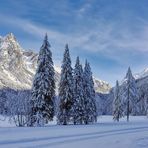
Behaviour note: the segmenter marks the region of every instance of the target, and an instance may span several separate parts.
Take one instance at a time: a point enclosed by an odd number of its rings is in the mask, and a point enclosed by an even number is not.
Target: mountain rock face
[[[25,51],[20,45],[17,41],[15,37],[12,33],[10,33],[4,37],[0,37],[0,87],[1,89],[6,88],[8,88],[16,90],[20,90],[31,89],[33,78],[36,70],[38,54],[32,51]],[[109,92],[110,88],[111,88],[109,84],[105,82],[94,78],[95,90],[98,92],[105,93]],[[59,68],[55,66],[55,73],[56,85],[57,87],[60,77],[60,73]]]
[[[95,91],[99,93],[108,94],[111,89],[111,88],[110,84],[104,81],[94,78],[93,77],[94,83],[94,85]]]

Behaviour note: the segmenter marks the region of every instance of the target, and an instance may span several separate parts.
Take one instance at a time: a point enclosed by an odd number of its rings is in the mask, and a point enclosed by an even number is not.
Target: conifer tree
[[[58,122],[58,124],[62,124],[65,125],[69,123],[67,122],[69,122],[72,115],[72,111],[73,95],[74,95],[73,92],[73,71],[71,65],[71,60],[69,52],[68,44],[66,44],[65,49],[63,60],[61,68],[61,77],[59,87],[59,107],[57,116]]]
[[[53,119],[54,113],[54,106],[55,88],[55,84],[54,75],[55,75],[52,58],[52,54],[50,50],[50,43],[49,45],[47,34],[46,34],[42,45],[40,49],[40,50],[37,63],[37,68],[33,83],[32,90],[32,98],[31,100],[32,112],[30,116],[30,125],[33,126],[44,126],[44,124]]]
[[[116,86],[114,92],[113,108],[113,118],[115,121],[119,121],[119,120],[123,115],[122,103],[121,102],[120,90],[118,81],[116,81]]]
[[[125,111],[124,111],[127,117],[127,121],[129,121],[129,116],[130,114],[135,115],[137,114],[138,110],[137,106],[138,98],[138,93],[135,81],[135,79],[132,74],[130,67],[129,66],[125,79],[125,81],[123,85],[122,92],[121,91],[122,95],[122,96],[126,110],[125,108]]]
[[[74,124],[83,124],[84,120],[85,111],[84,104],[84,99],[83,84],[83,71],[81,63],[80,65],[79,57],[77,57],[74,71],[74,97],[73,112],[73,120]]]
[[[90,91],[89,89],[90,93],[90,107],[89,122],[92,123],[93,123],[97,121],[97,111],[96,104],[95,95],[94,84],[92,75],[91,68],[89,63],[85,64],[87,65],[88,73],[89,78],[88,76],[89,83],[88,81],[89,85],[89,87]]]

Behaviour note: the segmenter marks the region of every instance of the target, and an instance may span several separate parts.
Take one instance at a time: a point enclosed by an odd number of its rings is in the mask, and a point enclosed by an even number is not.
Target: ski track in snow
[[[36,128],[25,127],[25,128],[21,127],[21,128],[16,127],[10,128],[0,128],[0,148],[76,148],[81,148],[85,147],[87,148],[91,147],[91,143],[92,144],[92,148],[125,148],[123,147],[130,148],[148,148],[148,127],[147,123],[148,123],[147,118],[144,122],[138,121],[139,122],[132,121],[128,123],[124,122],[117,123],[113,122],[105,122],[89,125],[78,125],[74,126],[72,125],[64,126],[52,125],[44,127]]]
[[[56,141],[57,140],[60,139],[65,139],[63,141],[57,141],[48,143],[48,144],[38,145],[32,146],[27,148],[34,148],[34,147],[38,148],[57,145],[64,143],[71,143],[81,141],[93,139],[100,138],[107,136],[112,136],[120,134],[126,134],[141,132],[145,131],[147,129],[148,131],[148,127],[144,128],[141,128],[127,129],[122,130],[108,131],[97,133],[83,134],[70,136],[62,137],[57,137]],[[45,139],[47,140],[51,140],[50,137],[49,139]],[[67,139],[64,138],[69,138]]]
[[[49,137],[35,138],[28,138],[16,140],[0,141],[0,148],[3,145],[5,145],[20,144],[27,143],[43,141],[49,141],[49,143],[38,145],[28,146],[28,148],[35,148],[33,147],[40,148],[47,147],[57,145],[64,143],[71,143],[80,141],[84,140],[88,140],[92,139],[105,137],[108,136],[112,136],[122,134],[130,134],[140,132],[144,132],[142,131],[148,130],[148,126],[144,127],[130,128],[128,128],[123,129],[106,131],[98,132],[89,133],[81,134],[70,135],[62,136]],[[138,144],[139,145],[145,145],[140,141],[146,140],[144,141],[148,140],[148,139],[141,139]],[[25,146],[23,147],[22,145],[22,148],[26,148]],[[57,140],[55,141],[53,143],[53,140]]]

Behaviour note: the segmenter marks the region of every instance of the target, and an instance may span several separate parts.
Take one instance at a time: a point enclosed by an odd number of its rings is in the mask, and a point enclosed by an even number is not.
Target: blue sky
[[[121,80],[123,79],[129,65],[134,73],[139,72],[148,67],[148,8],[147,10],[148,0],[57,0],[59,1],[51,0],[0,0],[0,35],[3,36],[10,32],[14,33],[14,34],[22,46],[26,49],[32,49],[38,52],[45,34],[46,32],[48,33],[49,41],[52,47],[53,57],[55,64],[56,65],[60,66],[62,59],[65,44],[68,42],[73,63],[74,64],[76,56],[80,56],[82,63],[87,59],[90,62],[94,76],[107,81],[113,85],[115,84],[116,79]]]

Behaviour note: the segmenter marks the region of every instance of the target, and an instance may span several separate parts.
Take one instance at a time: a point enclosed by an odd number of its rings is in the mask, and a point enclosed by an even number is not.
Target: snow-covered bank
[[[55,125],[55,122],[45,127],[11,127],[6,127],[0,128],[0,148],[33,148],[31,147],[40,148],[83,148],[81,147],[90,148],[126,148],[148,148],[148,119],[145,117],[131,117],[130,123],[127,123],[125,117],[121,122],[117,123],[112,121],[112,116],[102,116],[98,118],[98,123],[90,125],[79,125],[73,126],[75,125],[61,126]],[[4,127],[6,122],[0,120],[0,125]],[[8,122],[7,125],[8,126]]]

